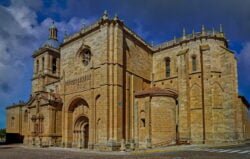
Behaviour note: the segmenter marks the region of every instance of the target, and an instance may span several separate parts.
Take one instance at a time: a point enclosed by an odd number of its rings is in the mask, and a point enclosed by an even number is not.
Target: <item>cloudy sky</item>
[[[202,0],[104,0],[24,0],[0,0],[0,128],[5,127],[5,107],[15,102],[16,103],[20,100],[28,101],[31,89],[32,65],[32,52],[40,46],[48,38],[48,28],[53,19],[59,29],[60,41],[65,33],[70,34],[79,30],[83,25],[87,25],[92,23],[102,15],[104,10],[107,10],[111,18],[117,13],[120,18],[132,29],[150,43],[157,44],[167,40],[171,40],[175,36],[180,36],[182,32],[182,28],[186,27],[186,32],[191,33],[193,29],[200,31],[201,25],[204,24],[208,30],[214,28],[218,30],[221,23],[229,41],[230,49],[236,52],[235,56],[238,58],[239,88],[240,94],[246,96],[250,102],[250,74],[249,70],[250,66],[250,30],[250,0],[210,0],[205,2]]]

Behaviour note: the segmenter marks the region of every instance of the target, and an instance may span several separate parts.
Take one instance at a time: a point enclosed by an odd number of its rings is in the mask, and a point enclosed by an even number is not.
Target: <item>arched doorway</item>
[[[85,116],[82,116],[78,117],[76,121],[75,120],[73,135],[73,141],[76,145],[77,143],[77,147],[82,148],[88,148],[89,136],[89,119]]]
[[[69,103],[71,103],[68,108],[68,110],[66,114],[66,131],[66,136],[65,140],[67,145],[65,146],[69,147],[88,148],[89,139],[89,128],[90,110],[87,102],[82,98],[76,98]]]

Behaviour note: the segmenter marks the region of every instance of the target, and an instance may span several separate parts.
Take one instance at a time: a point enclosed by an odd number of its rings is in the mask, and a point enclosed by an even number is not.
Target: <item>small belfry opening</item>
[[[36,73],[39,73],[39,60],[37,58],[36,63]]]
[[[58,59],[54,58],[52,60],[52,72],[54,75],[57,71],[57,60]]]

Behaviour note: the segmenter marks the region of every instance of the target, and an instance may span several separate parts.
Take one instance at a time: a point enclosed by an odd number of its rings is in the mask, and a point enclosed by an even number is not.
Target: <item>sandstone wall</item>
[[[176,121],[177,123],[176,114],[176,102],[173,98],[169,97],[152,97],[151,104],[151,112],[152,140],[152,146],[174,144],[176,143]]]
[[[179,116],[179,125],[180,139],[187,140],[191,139],[192,142],[201,143],[205,137],[206,142],[222,140],[220,141],[230,141],[236,139],[234,132],[236,131],[235,123],[237,122],[234,113],[237,97],[237,77],[236,62],[233,53],[226,49],[223,41],[219,41],[212,39],[200,39],[202,40],[190,41],[165,50],[163,49],[155,53],[153,59],[154,85],[161,88],[171,88],[179,91],[179,105],[180,109]],[[170,58],[170,77],[166,77],[165,58]],[[196,70],[193,70],[192,57],[196,56]],[[234,116],[233,118],[228,117],[230,116]],[[203,106],[205,109],[203,112]],[[205,131],[203,128],[205,125]]]
[[[21,135],[22,131],[21,132],[22,128],[22,106],[17,106],[15,107],[14,107],[7,109],[7,113],[6,128],[6,132],[9,133],[20,133]]]
[[[29,105],[29,109],[22,107],[14,107],[7,109],[7,133],[19,133],[27,136],[27,142],[37,145],[43,143],[50,146],[52,142],[64,146],[73,146],[76,138],[74,131],[76,121],[82,116],[86,117],[89,125],[88,147],[113,150],[119,148],[125,138],[125,143],[130,144],[134,140],[141,147],[149,147],[166,142],[174,142],[177,135],[181,142],[202,143],[230,142],[241,141],[249,137],[250,129],[246,106],[238,98],[237,64],[233,52],[228,49],[222,32],[207,36],[205,31],[188,37],[184,36],[182,40],[170,45],[154,48],[145,43],[141,38],[125,26],[122,21],[116,19],[110,20],[104,17],[89,28],[85,28],[66,39],[60,48],[60,57],[57,50],[46,49],[34,59],[34,74],[32,84],[32,93],[39,91],[53,91],[59,94],[63,103],[62,108],[52,106],[49,102],[37,98]],[[171,98],[159,97],[148,97],[136,99],[135,93],[151,87],[168,88],[178,91],[178,97],[177,110],[175,101]],[[32,116],[44,115],[43,126],[42,139],[38,136],[34,137],[34,124],[31,120]],[[85,49],[91,51],[89,63],[85,63],[81,52]],[[52,57],[57,57],[57,72],[52,74]],[[166,77],[166,59],[170,59],[170,75]],[[40,65],[37,72],[37,59]],[[80,105],[78,100],[84,100]],[[42,65],[44,58],[44,67]],[[178,130],[176,135],[176,126]],[[56,137],[60,138],[54,141]]]

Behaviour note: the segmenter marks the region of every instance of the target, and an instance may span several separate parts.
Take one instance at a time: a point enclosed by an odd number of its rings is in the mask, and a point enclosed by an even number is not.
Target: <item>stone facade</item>
[[[34,52],[34,72],[32,80],[32,93],[28,103],[7,107],[7,133],[24,135],[24,144],[39,146],[50,146],[73,147],[108,150],[119,150],[145,148],[185,143],[197,144],[233,142],[240,142],[250,138],[250,121],[248,114],[249,105],[245,98],[238,95],[237,62],[233,52],[228,49],[227,41],[222,31],[208,31],[203,27],[201,32],[186,35],[184,30],[182,37],[156,46],[152,46],[148,44],[132,31],[117,17],[110,19],[106,13],[97,22],[64,39],[61,45],[57,40],[57,29],[53,24],[50,28],[50,38],[41,48]]]

